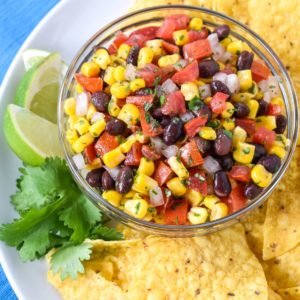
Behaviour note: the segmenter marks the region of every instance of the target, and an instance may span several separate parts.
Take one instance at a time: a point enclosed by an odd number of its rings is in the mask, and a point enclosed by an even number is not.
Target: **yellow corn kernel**
[[[275,104],[280,105],[280,106],[283,110],[285,107],[284,102],[282,98],[283,97],[278,97],[280,96],[272,98],[270,102],[273,104]]]
[[[76,87],[75,87],[77,95],[78,94],[85,92],[84,91],[83,87],[78,83],[76,83]]]
[[[195,17],[194,18],[193,17],[189,23],[189,27],[190,29],[198,31],[202,29],[203,25],[203,22],[201,18]]]
[[[119,66],[115,67],[113,71],[114,79],[117,81],[122,81],[126,80],[125,73],[125,67],[123,66]]]
[[[149,137],[144,135],[142,131],[137,131],[135,134],[135,136],[138,142],[144,144],[148,142],[150,138]]]
[[[246,93],[239,93],[235,94],[231,97],[234,102],[245,102],[249,100],[254,96],[250,93],[244,92]]]
[[[162,40],[160,39],[153,39],[155,40],[150,40],[146,42],[146,46],[152,50],[154,54],[154,56],[160,56],[162,53]]]
[[[92,57],[92,61],[96,63],[101,69],[106,70],[108,66],[111,62],[111,59],[109,54],[107,50],[103,48],[99,48],[101,49],[96,50]]]
[[[145,87],[146,85],[145,80],[140,78],[139,78],[132,80],[130,83],[130,89],[132,92],[136,92],[135,91]]]
[[[207,208],[212,209],[213,206],[219,202],[220,202],[220,200],[217,196],[213,195],[208,195],[206,196],[205,197],[203,203]]]
[[[252,74],[251,70],[240,70],[242,71],[238,71],[237,74],[240,83],[240,87],[242,91],[245,91],[251,88],[252,84]]]
[[[84,76],[89,77],[94,77],[99,75],[100,71],[100,67],[95,62],[91,61],[90,61],[82,64],[81,68],[81,72]]]
[[[206,222],[208,217],[208,211],[206,208],[202,207],[192,207],[188,213],[187,216],[188,219],[191,224],[201,224]]]
[[[214,205],[211,210],[210,221],[213,221],[224,217],[228,215],[228,207],[225,203],[221,202]]]
[[[136,174],[132,188],[132,190],[133,190],[140,193],[144,195],[148,195],[151,188],[158,186],[158,184],[154,179],[144,174],[138,173]]]
[[[284,134],[276,134],[276,137],[274,143],[273,141],[273,146],[278,146],[284,148],[288,146],[289,146],[289,141]]]
[[[91,102],[88,107],[88,109],[86,117],[86,118],[89,122],[96,111],[97,112],[96,108],[95,107]]]
[[[64,99],[63,107],[64,105],[64,110],[65,114],[70,116],[71,115],[75,115],[76,109],[76,102],[75,98],[71,97],[72,98],[69,98],[65,100]]]
[[[189,173],[187,169],[185,167],[181,161],[179,157],[173,156],[168,159],[168,163],[171,168],[180,179],[186,179],[189,177]]]
[[[78,116],[74,115],[70,115],[68,118],[67,124],[68,122],[68,127],[72,129],[74,128],[74,126],[79,118]]]
[[[199,206],[201,203],[203,199],[203,195],[201,194],[202,193],[193,189],[188,189],[184,196],[185,199],[188,200],[192,207],[193,206]]]
[[[225,64],[221,63],[223,62],[218,62],[218,63],[220,70],[221,71],[225,69]]]
[[[135,194],[136,194],[135,191],[132,190],[130,191],[123,196],[124,199],[133,199]]]
[[[204,99],[204,103],[207,104],[209,104],[212,99],[212,97],[208,97]]]
[[[269,153],[269,154],[273,154],[277,155],[280,159],[283,159],[284,158],[286,154],[286,150],[282,147],[275,145],[274,145],[270,148]]]
[[[106,123],[104,119],[100,119],[98,120],[90,126],[89,131],[89,132],[93,137],[97,137],[101,135],[101,134],[105,129]]]
[[[126,138],[126,139],[119,147],[122,152],[122,153],[126,153],[130,151],[132,147],[132,145],[136,142],[136,138],[133,134]]]
[[[140,114],[138,109],[134,104],[128,103],[122,107],[122,108],[117,118],[123,121],[128,125],[134,125],[139,122]]]
[[[164,217],[162,214],[158,214],[154,216],[154,222],[158,224],[165,224]]]
[[[222,112],[221,117],[224,118],[230,118],[233,114],[235,109],[233,104],[232,103],[227,101],[226,104],[226,109]]]
[[[138,57],[138,66],[139,68],[144,66],[146,64],[151,63],[154,57],[154,52],[150,49],[152,48],[146,47],[144,47],[140,49]]]
[[[74,129],[68,129],[66,132],[66,138],[71,145],[75,143],[74,142],[78,139],[78,135],[76,130]]]
[[[199,97],[199,91],[198,86],[194,83],[190,82],[192,83],[185,83],[181,85],[181,92],[183,95],[186,101],[189,101],[195,98],[195,97]]]
[[[181,181],[183,180],[178,177],[174,177],[166,183],[166,184],[168,188],[174,196],[178,197],[182,196],[186,193],[187,189],[183,182]]]
[[[152,206],[148,206],[147,214],[146,215],[143,219],[146,221],[150,221],[154,219],[153,218],[157,215],[157,210],[156,208]]]
[[[199,132],[199,136],[204,139],[209,140],[215,140],[217,136],[216,137],[216,133],[214,129],[213,128],[204,126],[205,127],[201,127]]]
[[[130,89],[129,83],[125,81],[121,81],[123,82],[117,82],[112,85],[110,89],[111,94],[117,98],[120,99],[126,98],[130,93],[131,92]]]
[[[259,102],[256,100],[255,100],[252,99],[247,101],[247,106],[249,107],[250,111],[248,115],[248,118],[253,119],[255,119],[259,108]]]
[[[146,176],[150,176],[154,173],[155,167],[155,165],[153,161],[146,159],[148,158],[142,157],[140,162],[139,167],[137,171],[138,173],[148,175]]]
[[[222,45],[226,50],[228,46],[232,41],[233,40],[229,37],[224,38],[222,41],[220,41],[221,46]]]
[[[121,110],[119,106],[117,104],[117,99],[115,97],[111,97],[111,99],[108,105],[108,112],[111,116],[116,117],[118,116]]]
[[[122,194],[121,194],[114,190],[107,190],[102,193],[102,197],[111,204],[116,207],[118,207],[120,204],[122,198]]]
[[[242,142],[238,142],[234,151],[233,152],[233,156],[234,160],[240,163],[245,164],[249,164],[251,163],[254,156],[255,148],[255,146],[247,143]]]
[[[146,200],[142,199],[134,199],[126,201],[124,208],[124,211],[136,218],[141,219],[145,217],[147,213],[148,209],[148,204]]]
[[[126,44],[121,44],[118,50],[117,55],[120,58],[126,60],[129,54],[131,48],[132,47]]]
[[[74,125],[74,127],[80,135],[82,135],[88,132],[90,127],[90,126],[89,122],[85,119],[86,118],[80,117],[76,122]]]
[[[171,54],[173,55],[169,55],[161,56],[158,61],[158,65],[161,67],[164,67],[175,64],[177,62],[180,60],[180,55],[178,54]]]
[[[234,120],[230,118],[225,118],[227,119],[223,119],[221,123],[222,123],[222,125],[224,128],[225,129],[229,131],[233,130],[235,127],[235,122]]]
[[[72,149],[73,149],[75,153],[80,153],[88,146],[94,142],[94,140],[93,136],[90,135],[90,133],[86,133],[78,138],[72,145]]]
[[[276,128],[276,117],[274,116],[261,116],[256,118],[256,128],[262,127],[262,126],[266,128],[267,129],[272,130]]]
[[[110,66],[115,67],[116,67],[120,65],[126,67],[126,60],[115,55],[110,55],[111,61],[111,62]]]
[[[242,41],[238,40],[232,42],[227,45],[227,51],[235,55],[237,55],[241,52],[243,51],[243,46]]]
[[[256,100],[262,100],[264,96],[263,92],[258,90],[258,91],[254,97]]]
[[[176,45],[181,46],[182,46],[188,43],[189,41],[188,37],[188,33],[187,30],[183,29],[183,30],[174,31],[173,34],[173,38],[175,42]]]
[[[92,162],[91,164],[86,165],[86,169],[88,170],[92,170],[101,168],[102,167],[102,163],[100,158],[95,158]]]
[[[239,126],[238,126],[234,128],[233,133],[232,144],[235,148],[239,141],[240,142],[245,142],[245,141],[247,137],[247,133],[244,129]]]
[[[258,164],[254,166],[251,171],[251,177],[254,183],[260,187],[262,187],[262,188],[266,187],[271,183],[272,179],[272,173],[268,172],[264,167],[263,165],[259,164]]]
[[[255,98],[256,98],[256,96],[259,90],[256,82],[254,81],[253,80],[251,88],[249,89],[248,93],[252,94],[252,97]]]
[[[114,168],[120,164],[126,157],[124,155],[121,151],[119,147],[116,148],[108,152],[103,155],[103,161],[106,166],[110,168]]]
[[[114,77],[114,67],[107,67],[106,72],[105,70],[104,79],[103,77],[104,82],[111,86],[116,82],[116,81]]]

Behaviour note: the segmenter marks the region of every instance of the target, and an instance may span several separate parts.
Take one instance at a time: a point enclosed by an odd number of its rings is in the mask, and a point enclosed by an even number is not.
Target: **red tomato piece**
[[[253,80],[257,83],[261,81],[262,80],[266,80],[271,75],[271,71],[270,70],[264,63],[260,61],[254,60],[252,63],[251,67],[252,75]]]
[[[206,39],[201,39],[203,40],[198,40],[191,43],[189,43],[183,46],[183,55],[185,59],[191,60],[195,60],[205,58],[211,55],[212,53],[211,47],[209,41]]]
[[[127,44],[131,46],[136,46],[136,45],[140,47],[143,47],[145,43],[148,39],[148,37],[141,34],[133,34],[131,35],[130,35],[128,39],[125,42],[125,44]]]
[[[157,180],[159,186],[162,186],[172,177],[173,173],[170,167],[162,161],[160,159],[156,165],[155,171],[153,177],[156,182]]]
[[[148,38],[146,39],[149,40],[150,40],[155,38],[158,30],[160,28],[157,26],[147,26],[149,27],[144,27],[136,30],[131,33],[129,37],[136,34],[140,34]]]
[[[147,87],[153,87],[155,83],[159,84],[161,80],[162,76],[161,69],[157,66],[153,64],[146,64],[144,67],[138,70],[138,77],[140,77],[144,79]]]
[[[172,77],[174,74],[176,70],[175,69],[173,65],[169,65],[169,66],[162,67],[161,70],[161,75],[162,79],[161,82],[163,82],[168,79]]]
[[[116,37],[112,44],[108,47],[108,50],[110,54],[114,54],[118,51],[117,50],[121,44],[125,42],[128,38],[122,31],[118,31],[116,35]]]
[[[202,126],[204,126],[207,121],[207,116],[200,116],[198,117],[193,119],[184,124],[184,128],[188,137],[194,137],[199,131]]]
[[[118,147],[119,145],[118,141],[116,137],[117,136],[110,135],[106,130],[100,137],[98,140],[95,145],[95,149],[96,151],[100,156],[102,158],[104,154]]]
[[[170,192],[166,188],[162,188],[162,189],[164,204],[160,206],[156,207],[158,212],[159,213],[164,215],[167,209],[168,209],[173,205],[174,201],[172,196]]]
[[[130,96],[126,98],[126,103],[130,103],[135,105],[140,108],[144,108],[145,103],[152,104],[154,99],[154,95],[152,93],[151,95],[135,96]]]
[[[256,143],[264,145],[268,148],[272,145],[275,140],[276,136],[276,133],[273,131],[265,128],[265,127],[261,127],[257,129],[253,136],[253,142]]]
[[[125,165],[132,166],[139,166],[141,158],[142,158],[142,144],[138,142],[137,142],[133,144],[131,150],[127,153],[125,161]]]
[[[149,145],[143,145],[142,148],[142,153],[145,158],[149,160],[153,160],[151,161],[157,160],[161,158],[161,154],[157,152],[156,151],[154,148]]]
[[[175,45],[170,43],[163,40],[162,42],[162,46],[165,51],[169,54],[173,54],[181,52],[180,51],[179,47]]]
[[[144,135],[147,136],[151,137],[156,136],[162,133],[163,131],[163,130],[158,121],[157,121],[152,117],[150,113],[147,112],[146,113],[144,109],[140,109],[140,121],[142,129]]]
[[[120,99],[122,98],[116,100],[117,104],[119,107],[123,107],[126,103],[126,98],[124,98]]]
[[[179,85],[181,85],[186,82],[191,82],[198,79],[199,75],[199,71],[198,62],[195,60],[184,68],[175,73],[172,77],[173,82],[174,82]]]
[[[75,74],[76,81],[87,91],[94,93],[98,91],[102,91],[103,87],[103,80],[99,77],[87,77],[81,74]]]
[[[244,129],[247,133],[247,134],[252,135],[255,131],[255,121],[251,119],[243,118],[236,118],[235,121],[235,125],[238,126],[239,126]]]
[[[96,157],[95,143],[91,144],[84,149],[84,155],[87,160],[88,164],[91,164],[94,160]]]
[[[188,184],[188,188],[192,189],[199,192],[204,196],[206,196],[208,193],[208,186],[205,173],[204,172],[197,169],[196,169],[189,170],[189,172],[190,176],[187,181]]]
[[[191,43],[198,40],[206,39],[208,35],[208,32],[206,28],[205,28],[200,31],[190,30],[188,33],[188,37],[189,43]]]
[[[189,21],[189,17],[187,15],[183,14],[175,14],[166,17],[166,20],[171,20],[175,21],[176,25],[176,30],[186,29],[188,25]]]
[[[267,115],[277,116],[281,114],[282,114],[282,109],[280,105],[279,104],[275,104],[269,103],[267,113]]]
[[[251,179],[251,168],[247,166],[240,166],[236,165],[235,167],[234,165],[228,174],[231,178],[241,182],[249,182]]]
[[[166,209],[165,214],[165,223],[171,225],[182,225],[186,224],[187,220],[188,205],[187,201],[174,201],[170,208]]]
[[[165,19],[163,23],[159,28],[157,32],[157,37],[160,38],[168,40],[171,40],[172,38],[173,33],[176,29],[177,25],[175,20],[169,19]]]
[[[213,113],[217,114],[221,114],[226,108],[226,100],[228,99],[229,95],[226,94],[221,92],[217,92],[212,98],[212,99],[209,103],[209,107],[210,107]]]
[[[229,209],[229,214],[236,212],[245,207],[247,203],[247,199],[244,194],[244,186],[242,185],[238,185],[233,188],[226,201]]]
[[[176,91],[171,93],[166,96],[166,100],[163,106],[162,105],[162,110],[161,110],[164,115],[174,116],[180,114],[182,114],[186,112],[185,100],[183,95],[180,91]]]
[[[185,144],[184,146],[180,148],[180,154],[181,158],[184,163],[188,168],[197,166],[202,165],[204,161],[195,141],[196,140],[191,140],[190,142]]]

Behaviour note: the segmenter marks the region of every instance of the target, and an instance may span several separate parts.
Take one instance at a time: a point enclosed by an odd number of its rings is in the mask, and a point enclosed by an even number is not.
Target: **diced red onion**
[[[268,81],[268,90],[270,93],[271,98],[275,97],[279,95],[279,91],[278,82],[277,78],[274,76],[269,76]]]
[[[170,79],[168,79],[161,85],[161,89],[165,94],[169,94],[178,90],[179,90],[179,89],[175,83]]]
[[[91,121],[91,123],[95,123],[97,121],[105,118],[105,115],[104,114],[99,112],[95,112],[92,116]]]
[[[131,64],[127,64],[125,72],[125,78],[130,81],[134,80],[137,76],[137,71],[135,66]]]
[[[268,104],[271,100],[271,95],[269,91],[268,91],[264,93],[263,100],[267,102]]]
[[[225,83],[228,88],[229,89],[231,93],[237,93],[239,91],[240,87],[240,83],[238,78],[236,74],[229,74],[226,79],[226,83]]]
[[[86,165],[84,159],[83,155],[80,153],[78,154],[77,154],[72,157],[75,165],[76,165],[77,169],[80,170],[84,168],[85,168]]]
[[[87,178],[86,177],[89,172],[89,170],[85,168],[84,168],[80,170],[80,173],[83,178]]]
[[[225,84],[226,84],[227,74],[222,72],[220,72],[216,73],[213,77],[213,80],[217,80],[223,82]]]
[[[212,50],[219,44],[218,35],[216,33],[213,33],[209,34],[207,38],[210,44]]]
[[[211,89],[210,84],[207,84],[203,85],[199,87],[199,92],[202,100],[203,99],[204,99],[211,96]]]
[[[120,170],[120,167],[118,166],[114,168],[108,168],[107,166],[103,166],[103,167],[110,175],[115,181],[118,175]]]
[[[261,80],[258,84],[258,86],[263,93],[267,92],[268,90],[268,80]]]
[[[180,70],[185,67],[188,63],[188,61],[184,59],[180,59],[177,63],[173,65],[174,67],[177,71]]]
[[[219,60],[225,53],[225,49],[221,44],[217,44],[213,49],[212,47],[213,55],[213,59],[215,60]]]
[[[227,63],[231,61],[233,57],[232,53],[226,51],[219,59],[219,61],[221,61],[223,63]]]
[[[172,145],[170,146],[169,146],[162,151],[162,154],[168,159],[173,156],[176,156],[178,154],[179,150],[179,149],[176,145]]]
[[[164,204],[164,201],[162,191],[160,187],[159,186],[155,186],[149,190],[150,204],[154,207],[160,206]]]
[[[179,115],[180,119],[185,123],[194,118],[195,117],[193,113],[191,111],[187,111],[186,113]]]
[[[218,171],[222,169],[220,165],[217,160],[216,160],[211,156],[206,156],[208,157],[204,158],[204,162],[203,167],[209,174],[213,175]]]
[[[161,153],[163,149],[164,149],[168,146],[162,141],[162,139],[158,137],[151,137],[150,140],[151,140],[151,144],[154,148],[157,153]]]
[[[81,93],[76,96],[76,115],[79,116],[85,116],[87,113],[88,109],[89,97],[87,93]]]

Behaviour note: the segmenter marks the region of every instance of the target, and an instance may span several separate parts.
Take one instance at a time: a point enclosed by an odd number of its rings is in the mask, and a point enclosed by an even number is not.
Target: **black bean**
[[[252,61],[253,63],[254,54],[251,52],[245,51],[243,51],[239,54],[236,65],[238,71],[239,70],[246,70],[251,69]]]
[[[162,109],[161,107],[157,107],[153,109],[152,116],[156,119],[161,120],[164,115],[162,113]]]
[[[231,155],[232,154],[226,154],[228,155],[220,156],[216,157],[217,160],[221,166],[223,170],[228,171],[231,169],[234,163],[233,159]]]
[[[230,32],[230,29],[228,25],[221,25],[215,28],[214,32],[217,33],[219,41],[220,40],[222,40],[228,36]]]
[[[275,132],[279,134],[285,133],[283,132],[285,131],[287,124],[287,118],[283,115],[279,115],[277,116],[276,117],[276,127]]]
[[[204,60],[206,61],[202,61],[199,63],[199,67],[200,77],[204,78],[208,78],[213,76],[215,73],[219,72],[220,68],[218,63],[213,60]]]
[[[258,162],[258,164],[260,164],[264,166],[266,170],[274,174],[275,173],[277,172],[281,165],[281,161],[279,157],[277,155],[273,154],[269,155],[267,155],[260,158]]]
[[[250,184],[247,184],[244,191],[245,197],[251,200],[258,196],[262,191],[263,190],[262,188],[257,186],[257,185],[253,183],[248,183]]]
[[[248,106],[244,103],[240,102],[238,102],[234,104],[235,109],[234,116],[239,118],[243,118],[248,116],[250,112],[250,110]]]
[[[107,122],[105,130],[111,135],[115,135],[114,136],[118,135],[122,135],[122,133],[126,130],[127,126],[127,124],[123,121],[119,119],[115,118],[112,118],[111,120]]]
[[[225,197],[229,195],[231,191],[231,184],[225,171],[219,171],[215,173],[214,178],[214,184],[213,182],[214,190],[215,194],[219,197]]]
[[[163,116],[160,122],[161,126],[164,128],[170,124],[171,122],[171,118],[167,116]]]
[[[267,152],[264,146],[260,144],[252,144],[255,146],[255,150],[254,155],[252,162],[255,163],[257,163],[259,159],[267,154]]]
[[[119,193],[124,194],[128,193],[130,191],[133,184],[133,175],[134,175],[132,170],[129,166],[125,166],[121,168],[116,179],[116,189]]]
[[[132,134],[132,131],[127,127],[123,133],[122,132],[122,136],[126,138]]]
[[[133,94],[142,96],[146,95],[150,95],[154,93],[152,89],[150,88],[142,88],[138,90]]]
[[[126,62],[127,64],[131,64],[135,66],[137,66],[138,57],[139,53],[140,47],[136,45],[132,46],[129,52]]]
[[[103,169],[96,169],[87,173],[86,178],[87,181],[90,186],[95,187],[101,187],[101,180],[103,172]]]
[[[104,171],[102,175],[101,184],[101,186],[103,190],[111,190],[115,188],[115,182],[108,172],[106,171]]]
[[[212,117],[212,112],[208,105],[207,106],[204,102],[199,109],[192,112],[198,117],[201,116],[207,116],[207,122],[211,121]]]
[[[98,111],[103,112],[107,112],[107,107],[110,100],[110,96],[104,92],[103,91],[99,91],[94,93],[93,93],[91,97],[91,100],[94,105]]]
[[[200,137],[196,137],[193,139],[195,139],[197,146],[202,155],[204,155],[205,156],[210,154],[213,153],[214,149],[214,142],[210,140],[206,140]]]
[[[213,95],[218,92],[221,92],[226,94],[229,95],[231,94],[228,88],[223,82],[216,80],[215,80],[211,82],[211,91]]]
[[[232,139],[228,136],[225,134],[224,130],[220,129],[218,129],[217,132],[217,137],[215,141],[214,140],[214,145],[215,153],[220,156],[223,156],[228,154],[229,153],[230,153],[232,145]]]
[[[172,118],[169,125],[167,125],[164,129],[163,136],[163,140],[167,145],[171,145],[175,143],[180,137],[183,131],[183,122],[178,118]]]
[[[266,115],[268,108],[268,103],[266,101],[262,100],[260,101],[259,102],[259,107],[257,113],[256,117],[257,116],[261,116]]]

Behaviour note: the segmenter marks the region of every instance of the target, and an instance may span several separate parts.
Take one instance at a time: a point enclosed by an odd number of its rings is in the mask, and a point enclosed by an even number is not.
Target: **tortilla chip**
[[[268,300],[283,300],[282,297],[275,292],[270,288],[269,287],[268,293],[269,291],[269,296]]]
[[[285,300],[300,300],[300,287],[292,287],[294,288],[282,289],[277,292],[282,296],[282,298]]]
[[[118,223],[116,227],[116,229],[124,235],[124,239],[126,240],[137,239],[143,239],[147,237],[148,236],[146,233],[139,231],[135,230],[124,225],[120,223]]]

